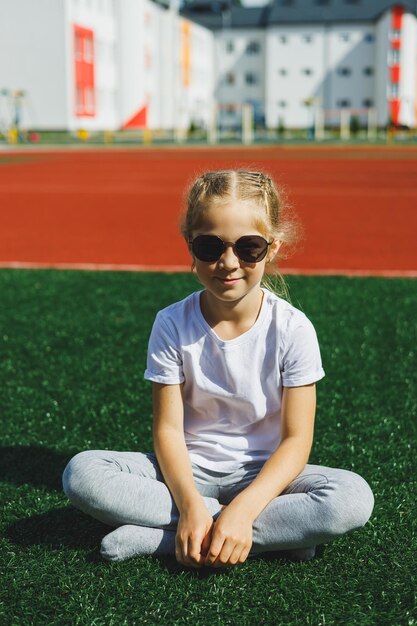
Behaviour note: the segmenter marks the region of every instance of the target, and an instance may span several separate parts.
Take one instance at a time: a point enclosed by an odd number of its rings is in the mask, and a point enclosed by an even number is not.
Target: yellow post
[[[7,136],[9,145],[10,144],[17,144],[18,142],[18,129],[15,127],[11,127],[8,131]]]
[[[152,130],[150,129],[144,129],[143,134],[143,143],[146,145],[150,145],[152,142],[153,137],[152,134]]]
[[[89,138],[89,133],[87,130],[83,129],[78,129],[77,134],[78,139],[85,141]]]

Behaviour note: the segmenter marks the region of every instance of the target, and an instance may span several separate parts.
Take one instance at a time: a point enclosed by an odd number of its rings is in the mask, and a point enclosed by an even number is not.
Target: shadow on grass
[[[71,506],[67,506],[19,520],[10,525],[5,532],[10,541],[21,546],[44,545],[51,549],[57,550],[65,548],[72,548],[94,551],[86,557],[90,561],[101,561],[98,550],[102,537],[110,531],[110,527],[87,516]],[[49,490],[62,492],[62,474],[68,462],[76,452],[60,452],[40,446],[1,446],[0,451],[0,481],[9,482],[16,485],[32,485],[36,487],[45,487]]]
[[[34,515],[29,518],[22,519],[10,525],[7,530],[7,535],[10,541],[21,546],[43,545],[56,550],[64,548],[97,549],[104,535],[111,531],[110,527],[87,516],[71,506],[59,508],[39,515]]]
[[[55,490],[62,490],[62,484],[61,477],[67,463],[74,456],[75,452],[67,453],[60,452],[40,446],[2,446],[0,449],[0,480],[10,482],[18,485],[29,484],[37,486],[43,486]]]
[[[174,557],[158,557],[159,562],[161,563],[172,576],[184,576],[184,569],[197,579],[204,579],[215,576],[222,576],[231,574],[235,568],[233,567],[227,567],[211,568],[207,567],[195,568],[185,568],[181,565],[177,563]],[[253,561],[272,562],[276,565],[284,565],[293,562],[285,552],[271,552],[257,555],[255,558],[246,560],[246,564],[250,565]],[[318,546],[317,555],[319,558],[323,556],[324,546]]]

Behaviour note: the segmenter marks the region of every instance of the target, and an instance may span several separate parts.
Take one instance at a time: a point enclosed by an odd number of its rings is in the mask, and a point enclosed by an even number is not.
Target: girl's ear
[[[269,249],[268,255],[267,258],[267,262],[271,262],[276,256],[283,242],[282,240],[274,240]]]

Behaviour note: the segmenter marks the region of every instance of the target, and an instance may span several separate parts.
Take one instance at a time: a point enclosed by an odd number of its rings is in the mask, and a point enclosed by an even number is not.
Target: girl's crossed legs
[[[102,451],[86,451],[78,454],[68,463],[63,476],[64,491],[74,506],[95,518],[117,528],[102,539],[101,554],[106,560],[122,560],[140,555],[175,555],[175,538],[179,515],[178,510],[165,483],[154,453]],[[365,480],[354,472],[307,464],[304,469],[288,486],[281,495],[271,501],[254,522],[251,555],[272,551],[307,549],[328,541],[364,525],[371,515],[374,501],[372,492]],[[193,472],[196,485],[215,520],[219,514],[223,504],[228,505],[235,496],[252,482],[264,463],[250,463],[232,473],[216,472],[193,464]]]

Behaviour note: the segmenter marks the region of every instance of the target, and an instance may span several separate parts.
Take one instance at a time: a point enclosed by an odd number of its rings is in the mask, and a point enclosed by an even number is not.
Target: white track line
[[[190,273],[191,269],[191,265],[161,265],[119,264],[72,263],[36,262],[4,262],[0,261],[0,268],[9,269],[47,269],[70,270],[103,271],[157,272],[175,273],[182,272]],[[283,268],[282,273],[286,275],[325,276],[338,276],[365,277],[369,276],[393,278],[417,278],[417,270],[344,269],[315,269],[293,268]]]

